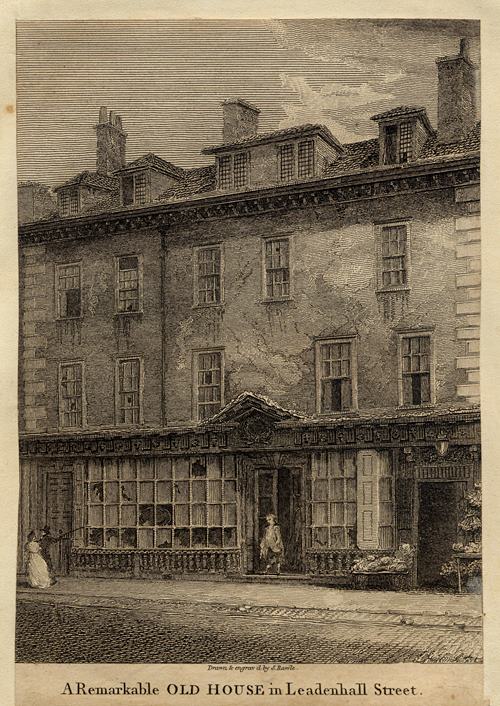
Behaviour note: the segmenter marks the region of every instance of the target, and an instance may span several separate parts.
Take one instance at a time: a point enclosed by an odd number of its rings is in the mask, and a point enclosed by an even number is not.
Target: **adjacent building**
[[[56,189],[59,214],[32,211],[20,221],[21,303],[20,378],[20,560],[27,531],[49,525],[54,533],[68,534],[56,559],[60,571],[78,575],[146,577],[188,573],[254,574],[263,571],[258,549],[267,513],[277,513],[286,550],[284,572],[348,580],[353,561],[366,554],[393,554],[403,542],[417,547],[411,585],[433,584],[459,536],[457,526],[465,492],[480,478],[479,393],[480,232],[479,225],[479,127],[476,121],[474,68],[463,41],[458,55],[438,59],[438,125],[433,128],[423,107],[400,106],[373,117],[377,138],[343,145],[324,125],[307,124],[263,134],[258,131],[259,109],[241,98],[223,102],[223,142],[203,151],[214,158],[214,165],[185,170],[151,153],[126,163],[126,137],[120,117],[102,108],[98,122],[96,172],[83,172]]]

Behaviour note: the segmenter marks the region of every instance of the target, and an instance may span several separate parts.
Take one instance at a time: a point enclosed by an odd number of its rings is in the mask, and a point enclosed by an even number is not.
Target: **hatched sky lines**
[[[272,20],[174,20],[157,22],[139,21],[19,22],[17,33],[18,166],[19,180],[39,180],[54,187],[83,169],[95,169],[95,116],[100,105],[108,105],[123,117],[127,132],[127,162],[150,151],[181,167],[193,167],[211,163],[211,158],[200,154],[204,146],[220,143],[221,100],[239,95],[260,107],[260,129],[261,133],[305,123],[324,123],[342,143],[375,137],[376,128],[369,116],[403,103],[427,106],[431,124],[436,125],[435,107],[436,101],[435,57],[454,53],[459,37],[472,37],[471,57],[477,62],[479,23],[468,21]]]

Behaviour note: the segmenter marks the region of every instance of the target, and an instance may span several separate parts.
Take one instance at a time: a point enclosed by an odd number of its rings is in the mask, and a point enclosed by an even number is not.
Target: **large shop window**
[[[233,547],[237,546],[237,507],[234,457],[205,455],[185,458],[121,459],[103,459],[91,460],[77,468],[75,479],[75,527],[79,528],[75,535],[75,545],[93,548],[118,549],[212,548]]]
[[[311,549],[345,549],[357,547],[361,549],[386,549],[394,547],[394,521],[393,476],[388,453],[371,451],[362,452],[346,451],[316,452],[312,454],[311,482],[309,495],[308,542]]]

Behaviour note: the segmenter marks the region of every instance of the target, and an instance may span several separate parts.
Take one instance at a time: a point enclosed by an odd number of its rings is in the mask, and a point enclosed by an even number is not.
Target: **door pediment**
[[[241,441],[247,445],[268,443],[271,439],[275,423],[281,421],[300,419],[301,415],[286,409],[282,407],[268,398],[248,392],[244,392],[230,402],[218,413],[205,421],[204,425],[225,423],[238,426]]]

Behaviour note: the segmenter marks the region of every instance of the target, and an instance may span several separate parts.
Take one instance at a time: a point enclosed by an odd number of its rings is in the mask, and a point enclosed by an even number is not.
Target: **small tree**
[[[459,521],[458,526],[464,537],[464,542],[453,544],[453,551],[459,553],[481,554],[481,512],[482,498],[481,483],[476,483],[473,490],[465,494],[465,501],[466,505],[463,519]],[[480,576],[482,568],[480,559],[471,561],[464,562],[461,568],[461,576],[465,579]],[[453,559],[442,565],[440,572],[442,576],[455,586],[458,582],[457,573],[457,562]]]

